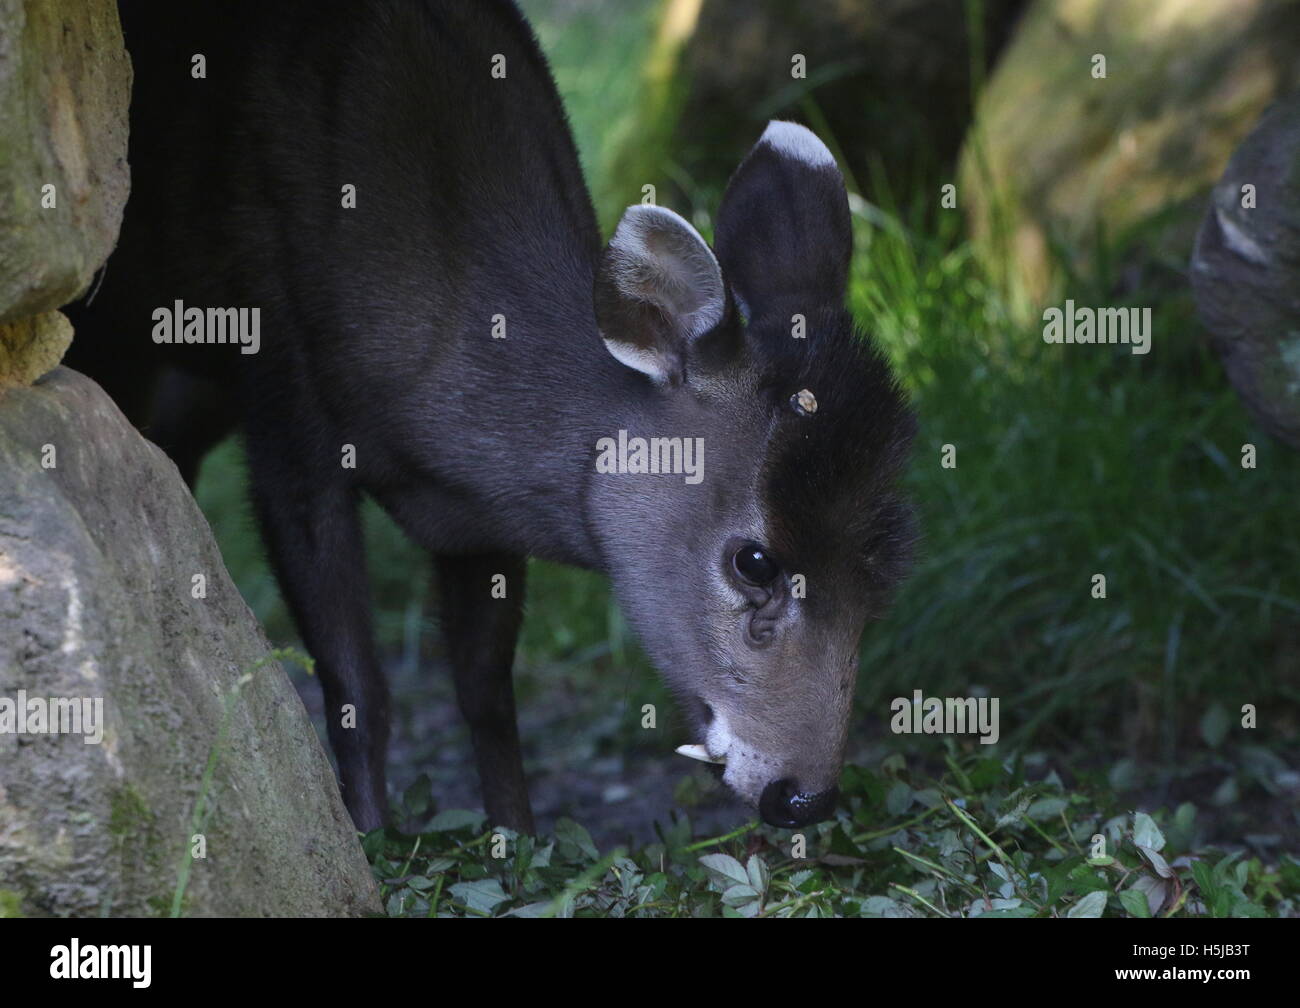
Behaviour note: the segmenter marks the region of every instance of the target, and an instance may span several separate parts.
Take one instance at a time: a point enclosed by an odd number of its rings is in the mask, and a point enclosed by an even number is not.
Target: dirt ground
[[[585,826],[602,849],[630,842],[640,845],[655,840],[654,822],[669,823],[673,814],[688,814],[700,836],[727,832],[754,817],[703,766],[674,753],[669,730],[641,733],[652,738],[643,740],[623,731],[622,698],[611,709],[608,699],[570,688],[561,674],[550,684],[544,669],[527,673],[533,680],[530,699],[520,701],[520,730],[534,813],[538,830],[549,832],[558,818],[570,817]],[[388,762],[389,795],[397,800],[421,774],[428,774],[437,810],[482,807],[468,731],[456,706],[449,667],[434,661],[419,669],[396,660],[387,665],[394,715]],[[296,667],[290,675],[327,750],[320,685]],[[680,789],[691,802],[685,809],[675,796]],[[416,829],[419,822],[401,822],[404,829]]]
[[[619,844],[642,845],[656,840],[655,823],[669,824],[673,815],[689,815],[697,837],[724,834],[755,817],[703,766],[672,751],[682,741],[671,711],[662,711],[658,730],[642,731],[624,708],[640,704],[637,687],[593,689],[590,681],[559,668],[518,670],[520,730],[536,825],[545,834],[559,817],[571,817],[587,828],[602,851]],[[1197,757],[1161,774],[1146,773],[1120,792],[1133,809],[1174,808],[1184,800],[1196,804],[1204,840],[1231,848],[1243,846],[1272,862],[1280,850],[1300,854],[1300,753],[1292,751],[1289,759],[1270,755],[1267,767],[1252,766],[1240,756]],[[394,659],[386,664],[394,711],[388,766],[389,792],[394,806],[421,774],[428,774],[436,810],[483,808],[467,729],[457,708],[449,670],[438,658],[426,657],[418,664]],[[874,766],[891,748],[881,736],[883,724],[858,723],[850,740],[849,761]],[[290,675],[328,753],[319,684],[293,666]],[[1083,760],[1040,757],[1033,778],[1059,767],[1069,786],[1068,764],[1105,774],[1114,757],[1099,752]],[[914,753],[915,768],[942,773],[941,761]],[[416,832],[423,822],[407,818],[397,823],[406,831]],[[1138,766],[1149,770],[1148,760],[1137,758]]]

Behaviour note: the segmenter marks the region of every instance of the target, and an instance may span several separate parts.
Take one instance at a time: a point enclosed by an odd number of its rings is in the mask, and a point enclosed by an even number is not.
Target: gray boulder
[[[230,581],[207,524],[170,461],[133,429],[99,387],[77,372],[59,367],[33,386],[0,389],[0,915],[166,915],[181,890],[183,916],[358,915],[380,911],[376,886],[342,802],[329,764],[301,704],[250,611]]]
[[[1042,306],[1060,301],[1068,283],[1054,250],[1069,251],[1075,269],[1090,271],[1100,250],[1138,238],[1161,259],[1185,262],[1207,194],[1254,119],[1277,97],[1300,85],[1300,6],[1288,0],[1235,0],[1231,3],[1163,0],[1033,0],[978,101],[974,126],[965,141],[958,181],[958,203],[966,209],[981,264],[1007,294],[1018,319],[1041,321]],[[1102,68],[1096,57],[1105,57],[1105,78],[1092,76]]]
[[[0,324],[55,309],[82,293],[114,247],[129,187],[127,161],[127,112],[132,74],[113,0],[0,0],[0,237]]]
[[[1273,106],[1237,150],[1213,192],[1192,256],[1190,279],[1199,314],[1213,337],[1213,344],[1234,387],[1262,427],[1294,448],[1300,448],[1300,93]]]

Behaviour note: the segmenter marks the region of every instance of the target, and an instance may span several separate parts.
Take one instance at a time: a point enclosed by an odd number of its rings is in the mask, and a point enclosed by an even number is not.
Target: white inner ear
[[[610,242],[614,283],[621,297],[653,304],[673,319],[676,332],[688,345],[721,322],[725,311],[725,292],[720,268],[711,249],[689,222],[669,209],[653,205],[638,205],[627,208]],[[670,354],[620,339],[617,333],[601,333],[608,350],[619,361],[660,381],[665,380]]]
[[[804,126],[791,122],[774,120],[769,122],[759,142],[768,145],[783,156],[816,167],[837,167],[835,160],[829,149],[817,136]]]
[[[660,354],[640,346],[603,336],[603,341],[609,353],[622,364],[647,375],[657,382],[661,383],[667,380],[669,367],[667,362]]]

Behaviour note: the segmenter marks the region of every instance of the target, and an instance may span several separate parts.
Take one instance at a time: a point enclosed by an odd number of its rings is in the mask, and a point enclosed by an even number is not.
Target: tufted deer
[[[834,806],[865,620],[878,614],[907,564],[911,513],[894,487],[915,423],[886,365],[844,309],[852,242],[845,184],[827,147],[802,125],[772,121],[735,171],[718,210],[714,248],[669,208],[630,206],[604,248],[560,100],[530,28],[508,0],[368,0],[190,5],[123,0],[124,29],[136,71],[130,152],[134,184],[118,249],[92,302],[73,311],[79,335],[71,362],[98,378],[191,481],[203,453],[236,424],[245,438],[257,516],[284,596],[318,668],[345,800],[358,828],[376,828],[385,816],[389,699],[372,636],[357,499],[370,494],[436,562],[445,635],[460,706],[470,726],[486,809],[493,822],[528,830],[532,820],[518,738],[511,672],[529,555],[602,571],[696,734],[684,753],[726,765],[723,780],[771,824],[794,827],[826,817]],[[205,310],[258,308],[258,345],[213,342]]]

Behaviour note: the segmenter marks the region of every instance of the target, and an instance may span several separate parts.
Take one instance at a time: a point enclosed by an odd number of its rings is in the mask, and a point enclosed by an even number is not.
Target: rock
[[[1078,255],[1074,266],[1091,266],[1100,232],[1111,242],[1131,228],[1153,226],[1144,239],[1174,262],[1185,263],[1207,194],[1239,142],[1266,104],[1300,84],[1300,5],[1283,0],[1035,0],[1006,49],[978,105],[975,126],[963,149],[957,198],[967,211],[982,261],[1032,319],[1061,292],[1049,248],[1056,241]],[[1105,79],[1092,77],[1095,54],[1105,56]]]
[[[1290,446],[1300,449],[1300,94],[1296,94],[1272,107],[1235,153],[1213,193],[1192,256],[1190,277],[1197,308],[1234,387],[1263,427]],[[1254,186],[1253,196],[1244,187]]]
[[[772,118],[799,119],[823,136],[865,193],[874,192],[873,166],[881,167],[895,196],[910,197],[914,185],[937,183],[936,172],[950,170],[972,115],[972,69],[981,77],[1006,40],[1026,0],[986,0],[980,5],[979,58],[973,57],[970,24],[963,0],[838,0],[816,3],[791,3],[787,0],[671,0],[662,7],[658,34],[645,65],[644,90],[626,130],[610,181],[618,189],[598,203],[618,208],[641,199],[640,185],[655,183],[659,202],[689,211],[692,199],[710,210],[738,161]],[[796,55],[802,57],[804,77],[794,77]]]
[[[58,365],[71,342],[72,336],[72,325],[61,312],[53,311],[8,323],[0,323],[0,388],[9,385],[29,385]]]
[[[131,75],[114,0],[0,0],[0,323],[56,309],[82,293],[114,247],[129,187],[127,160],[127,117]],[[54,207],[42,207],[46,185],[53,185]]]
[[[88,698],[83,734],[26,732],[0,731],[0,910],[38,916],[167,915],[185,870],[183,914],[188,916],[351,915],[379,912],[377,889],[339,795],[333,773],[299,700],[278,663],[264,662],[271,648],[231,581],[206,523],[171,462],[133,429],[97,384],[62,367],[32,386],[0,389],[0,729],[17,699]],[[93,743],[95,699],[102,698],[102,739]],[[192,858],[193,833],[203,834],[206,858]],[[206,578],[205,597],[193,598],[196,575]],[[204,771],[214,750],[218,761],[207,785]]]

